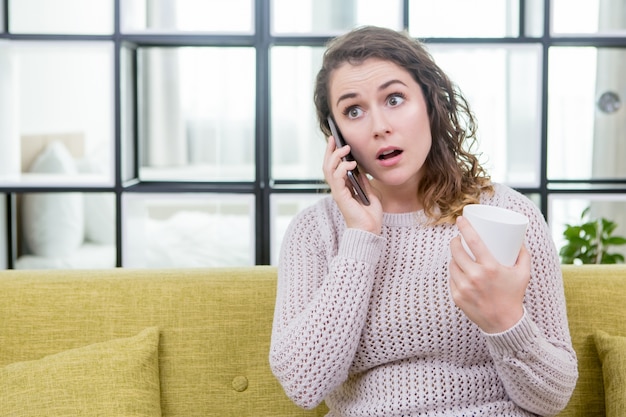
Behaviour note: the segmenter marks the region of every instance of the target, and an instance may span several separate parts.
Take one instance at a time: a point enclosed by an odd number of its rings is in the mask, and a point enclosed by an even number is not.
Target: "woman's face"
[[[329,86],[330,107],[339,129],[350,146],[353,155],[363,169],[373,177],[374,184],[380,191],[415,192],[424,172],[424,163],[431,148],[432,140],[427,108],[421,87],[413,78],[409,72],[395,63],[378,59],[369,59],[358,65],[345,63],[334,71],[331,75]]]

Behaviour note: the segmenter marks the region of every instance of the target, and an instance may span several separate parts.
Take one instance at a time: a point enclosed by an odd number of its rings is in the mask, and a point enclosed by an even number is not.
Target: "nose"
[[[391,126],[388,120],[383,111],[379,110],[371,112],[371,122],[372,134],[375,139],[383,138],[391,133]]]

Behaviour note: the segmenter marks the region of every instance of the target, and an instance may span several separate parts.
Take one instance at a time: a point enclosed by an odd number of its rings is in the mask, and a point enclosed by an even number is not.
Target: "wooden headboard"
[[[84,133],[63,133],[59,134],[21,135],[21,172],[27,172],[36,158],[45,148],[50,142],[58,141],[64,144],[75,159],[83,157],[85,152],[84,137]]]

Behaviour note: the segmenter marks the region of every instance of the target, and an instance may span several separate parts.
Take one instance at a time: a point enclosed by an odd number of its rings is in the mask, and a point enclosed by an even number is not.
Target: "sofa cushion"
[[[626,279],[624,279],[624,265],[562,265],[569,324],[573,346],[577,354],[579,375],[576,387],[568,405],[559,417],[605,416],[605,400],[602,367],[594,340],[594,333],[597,329],[610,330],[611,334],[626,335]]]
[[[594,337],[595,342],[602,365],[605,395],[606,416],[611,417],[626,416],[626,397],[624,394],[626,391],[626,337],[614,336],[600,330],[596,330]]]
[[[276,289],[276,268],[267,266],[230,268],[140,269],[127,268],[84,270],[2,271],[0,278],[0,301],[0,367],[14,362],[36,359],[56,352],[133,334],[144,328],[155,326],[160,330],[159,353],[162,415],[169,417],[285,417],[325,416],[327,411],[323,406],[313,410],[301,409],[289,400],[270,370],[268,357]]]
[[[0,370],[0,400],[3,414],[15,417],[33,416],[65,416],[69,415],[92,416],[131,416],[138,417],[161,416],[158,359],[159,330],[155,327],[150,327],[132,337],[116,339],[65,351],[36,360],[13,363]]]

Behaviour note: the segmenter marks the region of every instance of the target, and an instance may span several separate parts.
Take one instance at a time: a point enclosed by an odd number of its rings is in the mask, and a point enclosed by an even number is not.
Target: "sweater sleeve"
[[[311,210],[293,221],[283,240],[279,265],[276,304],[270,351],[270,366],[286,393],[295,403],[304,408],[313,408],[346,379],[356,351],[367,314],[369,300],[374,278],[374,269],[380,255],[384,241],[382,237],[361,230],[345,229],[335,249],[332,241],[337,239],[329,229],[330,220],[318,218],[320,213]]]
[[[534,204],[521,202],[521,206],[509,207],[527,215],[530,220],[525,244],[532,256],[531,278],[524,302],[524,316],[514,327],[502,333],[486,335],[488,346],[508,395],[517,405],[535,414],[545,416],[556,415],[567,405],[575,386],[578,375],[576,354],[572,347],[567,318],[565,298],[559,259],[545,220]]]

